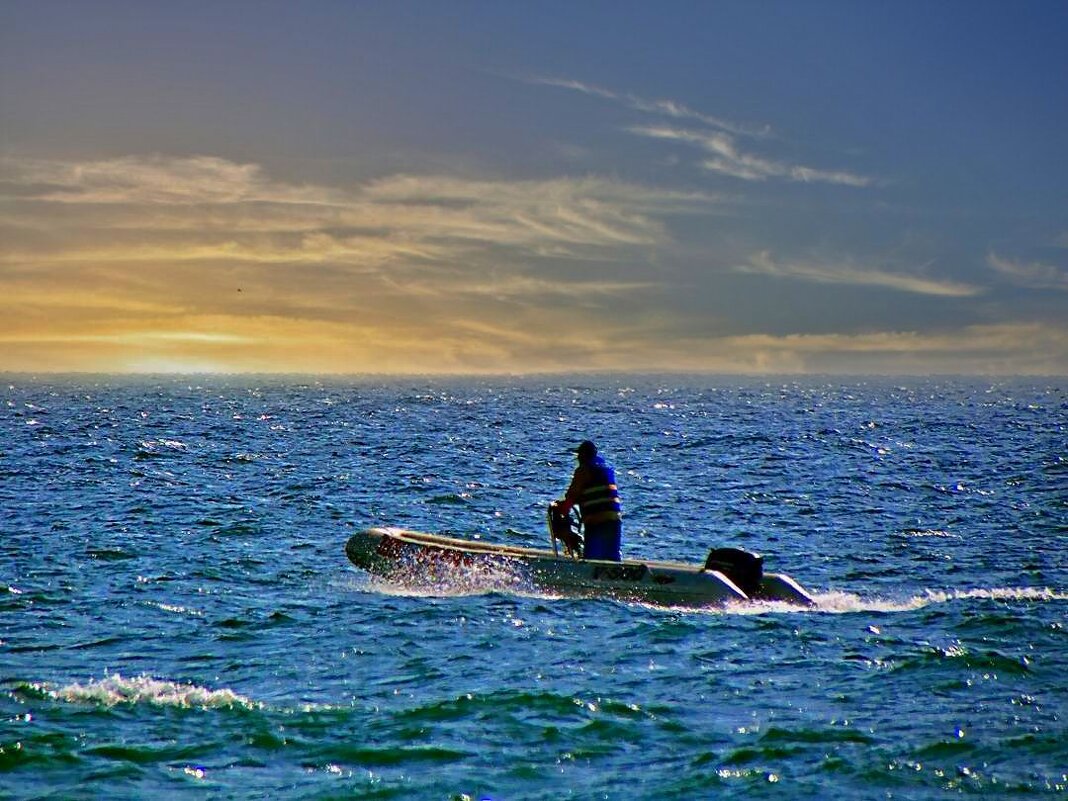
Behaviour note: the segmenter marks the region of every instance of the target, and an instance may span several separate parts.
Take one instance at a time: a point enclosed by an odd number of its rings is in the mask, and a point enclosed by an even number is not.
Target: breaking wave
[[[186,708],[227,708],[240,707],[250,709],[262,708],[261,704],[228,689],[213,690],[195,685],[158,679],[143,675],[127,678],[117,673],[84,684],[73,683],[56,690],[47,690],[48,695],[56,699],[73,703],[92,703],[107,706],[115,706],[121,704],[142,704]]]

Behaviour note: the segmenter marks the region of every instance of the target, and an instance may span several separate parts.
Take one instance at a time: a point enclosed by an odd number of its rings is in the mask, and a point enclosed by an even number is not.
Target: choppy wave
[[[213,690],[195,685],[158,679],[144,675],[129,678],[116,673],[82,684],[76,682],[55,690],[48,690],[48,695],[58,700],[74,703],[88,703],[115,706],[121,704],[143,704],[187,708],[222,708],[241,707],[249,709],[260,708],[261,704],[228,689]]]

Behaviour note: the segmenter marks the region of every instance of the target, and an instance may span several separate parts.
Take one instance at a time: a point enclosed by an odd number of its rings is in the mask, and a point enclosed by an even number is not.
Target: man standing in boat
[[[614,469],[600,456],[594,443],[588,440],[581,443],[576,451],[578,464],[564,499],[558,503],[560,510],[566,514],[575,504],[579,507],[584,531],[584,558],[617,561],[621,561],[621,544],[622,522],[621,502],[615,480]]]

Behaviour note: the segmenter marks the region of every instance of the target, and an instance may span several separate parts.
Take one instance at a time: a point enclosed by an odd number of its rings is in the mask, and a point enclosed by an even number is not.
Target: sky
[[[667,371],[757,375],[850,374],[1068,375],[1068,3],[961,1],[888,3],[766,0],[615,2],[144,2],[0,0],[0,371],[503,374]]]

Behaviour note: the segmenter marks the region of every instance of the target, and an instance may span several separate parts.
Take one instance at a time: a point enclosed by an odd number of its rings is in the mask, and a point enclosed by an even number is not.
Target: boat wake
[[[848,592],[834,591],[813,594],[818,608],[809,611],[831,613],[876,612],[901,612],[917,610],[929,606],[957,601],[978,599],[1017,602],[1043,602],[1068,600],[1068,593],[1046,588],[1024,587],[1020,588],[997,588],[961,590],[941,590],[925,589],[923,593],[899,600],[863,596]]]
[[[773,601],[733,602],[723,607],[692,610],[715,614],[756,615],[784,612],[812,614],[895,613],[914,611],[930,606],[958,601],[978,599],[1028,603],[1058,601],[1068,601],[1068,594],[1048,588],[997,588],[961,590],[938,590],[926,589],[922,593],[902,599],[872,597],[841,591],[813,592],[812,597],[816,603],[816,607],[802,607],[786,603]]]

